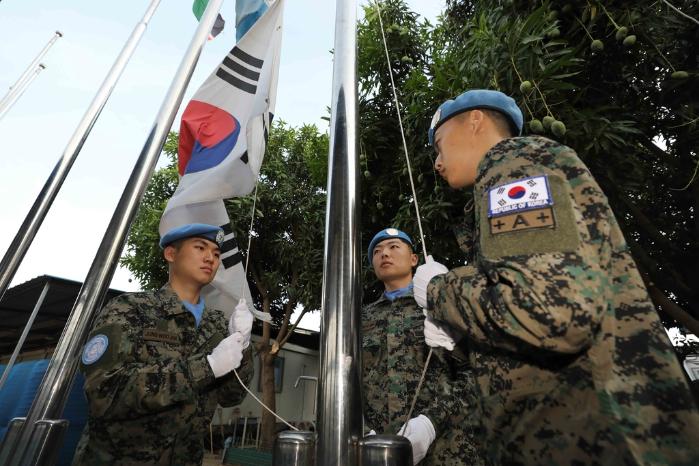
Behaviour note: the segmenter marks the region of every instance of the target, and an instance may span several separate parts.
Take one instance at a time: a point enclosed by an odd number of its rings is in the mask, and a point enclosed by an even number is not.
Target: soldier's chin
[[[199,282],[202,287],[208,285],[214,280],[216,272],[209,274],[203,273],[199,276],[197,281]]]
[[[447,182],[449,186],[453,189],[460,189],[464,188],[468,186],[468,184],[465,180],[461,179],[447,178]]]

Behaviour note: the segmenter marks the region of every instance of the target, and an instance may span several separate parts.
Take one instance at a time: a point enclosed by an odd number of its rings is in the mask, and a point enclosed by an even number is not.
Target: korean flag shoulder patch
[[[90,365],[98,361],[104,354],[106,352],[109,345],[109,340],[107,336],[103,334],[97,334],[90,339],[85,345],[82,354],[81,360],[84,365]]]
[[[496,186],[490,189],[488,193],[488,217],[493,217],[547,207],[553,206],[553,198],[550,191],[547,175],[541,175],[522,179]]]
[[[580,245],[580,237],[577,227],[573,205],[567,182],[559,176],[542,174],[500,184],[486,190],[479,206],[480,218],[480,243],[484,257],[491,258],[554,252],[573,252]]]

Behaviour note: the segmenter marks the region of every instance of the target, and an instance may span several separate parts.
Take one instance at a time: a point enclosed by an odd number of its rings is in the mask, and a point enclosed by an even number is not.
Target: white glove
[[[424,308],[427,306],[427,287],[431,279],[437,275],[440,275],[448,272],[448,269],[442,264],[433,260],[431,255],[427,256],[425,264],[418,267],[413,278],[413,292],[416,303]]]
[[[376,431],[372,429],[364,436],[372,436],[376,435]]]
[[[449,351],[453,351],[455,344],[453,337],[449,333],[434,322],[430,317],[426,317],[424,321],[424,336],[426,344],[431,347],[441,347],[446,349]]]
[[[237,332],[222,340],[213,350],[211,354],[207,356],[207,360],[215,377],[218,378],[229,373],[240,366],[243,356],[243,336]]]
[[[421,414],[411,419],[405,424],[401,428],[398,433],[406,438],[411,442],[413,455],[413,463],[416,464],[424,458],[431,444],[436,439],[436,433],[434,427],[429,418]]]
[[[240,299],[231,316],[229,322],[229,335],[232,335],[237,332],[241,334],[243,338],[243,350],[249,346],[254,317],[247,305],[245,299]]]

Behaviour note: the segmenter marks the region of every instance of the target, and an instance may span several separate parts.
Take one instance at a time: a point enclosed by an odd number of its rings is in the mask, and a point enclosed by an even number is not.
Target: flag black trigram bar
[[[220,226],[222,227],[224,234],[224,241],[221,246],[221,263],[225,269],[230,269],[242,261],[242,256],[238,248],[238,244],[233,232],[232,226],[228,223]]]
[[[251,94],[255,94],[257,90],[257,83],[260,77],[260,72],[263,65],[264,61],[253,56],[245,52],[236,46],[232,49],[216,72],[216,76],[222,79],[237,88],[243,91]]]

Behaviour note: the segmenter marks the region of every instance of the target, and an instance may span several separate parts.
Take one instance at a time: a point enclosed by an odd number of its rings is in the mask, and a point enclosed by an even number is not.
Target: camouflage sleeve
[[[428,286],[428,305],[432,316],[453,326],[473,340],[516,351],[529,347],[562,353],[576,353],[590,345],[596,328],[608,305],[608,298],[611,287],[604,269],[610,252],[601,246],[605,242],[590,240],[590,234],[603,238],[609,225],[603,219],[590,226],[585,223],[588,218],[603,218],[606,200],[587,170],[577,169],[578,176],[573,185],[561,171],[533,165],[517,168],[516,176],[500,175],[486,189],[477,187],[475,192],[480,204],[476,213],[480,234],[478,240],[480,253],[477,266],[460,267],[433,279]],[[547,177],[553,205],[548,207],[494,218],[488,215],[488,196],[491,191],[511,186],[518,181],[543,174]],[[506,230],[501,235],[498,229]]]
[[[448,419],[451,413],[457,408],[449,368],[445,358],[444,350],[436,347],[431,358],[429,367],[426,373],[424,388],[421,393],[413,416],[419,414],[423,414],[429,418],[435,429],[437,438],[448,428]]]
[[[212,386],[216,393],[215,395],[218,402],[222,407],[231,407],[240,404],[244,399],[247,392],[240,384],[234,373],[231,373],[217,380]],[[241,381],[248,387],[253,378],[254,372],[254,363],[253,359],[252,344],[243,352],[243,360],[240,367],[236,370]]]
[[[204,354],[195,354],[184,360],[178,357],[176,352],[169,354],[150,354],[145,362],[137,357],[139,332],[137,327],[130,321],[128,309],[134,309],[128,299],[120,297],[110,302],[100,313],[91,335],[105,335],[109,342],[107,349],[96,361],[86,365],[83,360],[81,369],[85,375],[85,389],[92,415],[109,419],[125,419],[137,417],[143,414],[162,411],[173,405],[186,401],[192,400],[196,393],[215,380]]]

